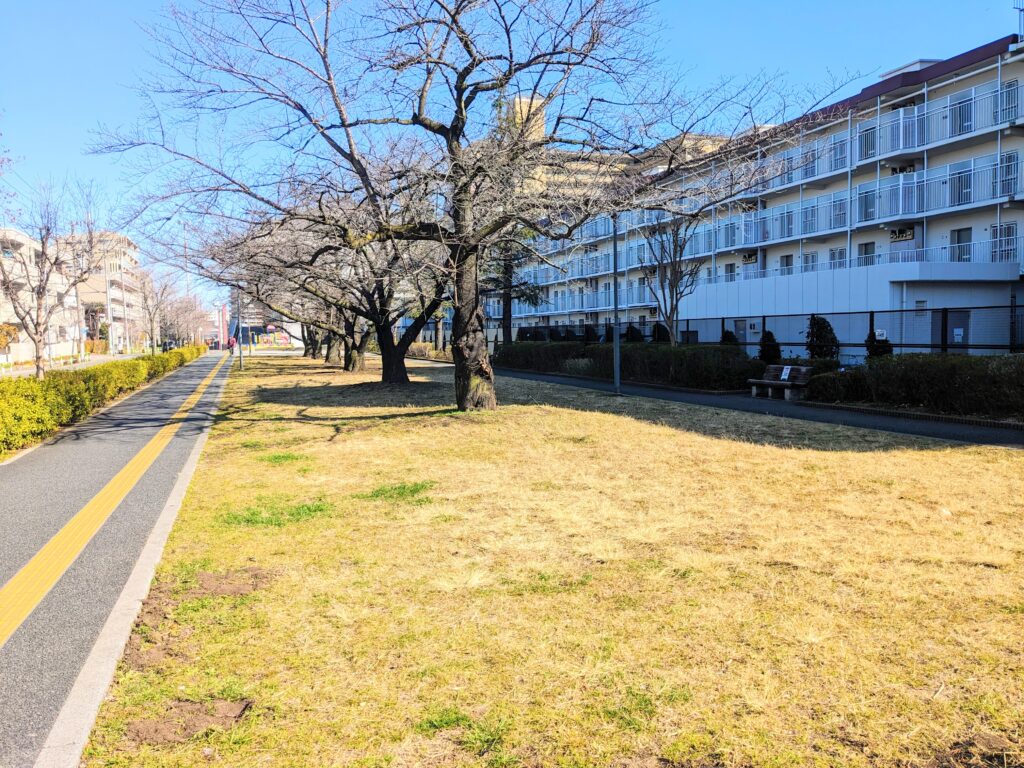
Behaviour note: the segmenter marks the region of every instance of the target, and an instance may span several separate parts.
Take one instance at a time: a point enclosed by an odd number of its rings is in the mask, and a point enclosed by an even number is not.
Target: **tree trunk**
[[[508,256],[503,263],[502,278],[502,320],[502,343],[508,345],[513,344],[512,331],[512,304],[514,271],[512,257]]]
[[[396,345],[391,327],[376,327],[376,333],[380,350],[382,365],[382,382],[394,384],[408,384],[409,380],[405,362],[405,350]]]
[[[310,357],[314,359],[319,359],[322,353],[323,341],[323,333],[318,328],[310,328]]]
[[[343,342],[343,337],[339,334],[333,332],[328,335],[326,347],[325,363],[329,365],[342,365],[344,361]]]
[[[497,406],[493,372],[490,364],[484,325],[485,320],[479,294],[478,273],[479,251],[453,246],[453,260],[456,266],[455,277],[454,316],[452,326],[452,351],[455,370],[456,399],[459,410],[494,410]]]
[[[369,333],[363,332],[356,341],[350,341],[346,345],[344,366],[346,371],[353,372],[362,372],[365,368],[365,351],[370,338]]]
[[[45,375],[44,354],[44,344],[42,336],[31,336],[34,348],[35,377],[39,380],[43,380]]]
[[[435,351],[439,351],[441,348],[441,338],[443,335],[442,317],[436,317],[434,323],[434,333],[433,346]]]
[[[311,349],[312,349],[309,337],[309,330],[307,325],[303,323],[300,327],[301,340],[303,345],[303,357],[311,357]]]

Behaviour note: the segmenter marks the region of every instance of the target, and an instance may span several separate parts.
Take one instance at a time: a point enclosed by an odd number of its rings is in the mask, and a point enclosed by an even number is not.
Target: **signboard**
[[[962,344],[964,341],[965,332],[963,327],[959,327],[957,328],[953,328],[953,342],[957,344]]]
[[[876,328],[874,332],[875,338],[878,340],[887,340],[887,330],[883,329]]]
[[[912,241],[914,238],[914,228],[897,228],[889,231],[890,243]]]
[[[744,254],[742,257],[742,262],[744,265],[757,263],[758,259],[757,254]]]
[[[792,366],[784,366],[780,376],[780,381],[788,381],[791,371]]]

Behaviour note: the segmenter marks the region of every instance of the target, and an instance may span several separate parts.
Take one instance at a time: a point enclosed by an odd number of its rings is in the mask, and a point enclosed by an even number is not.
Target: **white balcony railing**
[[[1018,263],[1024,272],[1024,237],[1006,237],[976,242],[915,249],[894,249],[886,252],[846,257],[845,253],[837,258],[821,260],[808,258],[804,263],[764,269],[746,269],[730,272],[720,270],[717,274],[699,279],[696,285],[703,286],[789,276],[814,272],[898,264],[924,263],[975,264],[997,264]],[[611,288],[560,295],[534,308],[517,301],[513,303],[513,317],[524,317],[569,312],[610,310],[614,304]],[[633,284],[620,288],[619,298],[620,308],[636,306],[652,306],[655,302],[649,286]]]
[[[994,155],[925,171],[903,174],[860,185],[856,190],[856,223],[862,223],[918,215],[928,212],[971,205],[1016,195],[1020,191],[1019,162],[1015,153],[1005,153],[1001,164]]]
[[[1020,87],[1016,81],[1003,83],[1002,88],[996,80],[944,98],[890,112],[857,125],[856,152],[858,163],[903,151],[920,149],[928,145],[972,134],[1015,121],[1019,117]]]

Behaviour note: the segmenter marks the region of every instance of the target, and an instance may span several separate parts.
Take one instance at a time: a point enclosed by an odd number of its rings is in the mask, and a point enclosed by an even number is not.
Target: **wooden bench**
[[[768,365],[762,379],[752,379],[747,381],[751,386],[751,397],[764,397],[789,400],[796,400],[803,399],[812,371],[811,367],[801,366]]]

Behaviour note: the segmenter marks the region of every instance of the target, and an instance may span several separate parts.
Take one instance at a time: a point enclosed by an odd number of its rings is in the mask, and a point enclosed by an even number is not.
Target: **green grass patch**
[[[253,450],[262,450],[265,446],[265,442],[258,440],[245,440],[240,443],[240,447]]]
[[[258,457],[260,461],[273,465],[282,465],[302,461],[308,458],[304,455],[290,452],[275,452]]]
[[[382,485],[365,494],[357,494],[355,498],[367,500],[412,504],[418,505],[430,503],[434,500],[428,496],[423,495],[437,484],[433,481],[417,481],[419,482]]]
[[[626,730],[640,732],[656,713],[656,707],[652,697],[643,691],[628,687],[618,706],[606,708],[603,713],[608,719],[613,721]]]
[[[455,707],[443,707],[428,711],[424,718],[416,724],[415,730],[423,734],[430,735],[442,730],[458,727],[468,727],[472,725],[472,719]]]
[[[282,527],[288,524],[328,515],[335,509],[332,504],[322,499],[298,504],[288,504],[278,499],[268,498],[259,498],[257,503],[237,512],[230,512],[221,516],[220,521],[224,524],[230,526],[267,527]]]
[[[536,594],[541,595],[573,593],[590,583],[593,577],[587,573],[577,578],[544,572],[536,572],[524,581],[514,581],[510,580],[505,582],[509,589],[509,594],[516,595]]]

